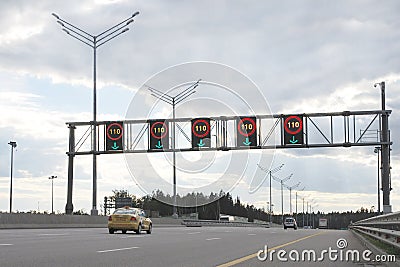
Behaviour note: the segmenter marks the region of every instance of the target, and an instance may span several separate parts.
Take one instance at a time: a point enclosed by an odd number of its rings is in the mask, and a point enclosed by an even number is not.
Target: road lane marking
[[[206,241],[217,240],[222,239],[220,238],[208,238],[210,239],[206,239]]]
[[[0,246],[12,246],[14,244],[0,244]]]
[[[112,249],[108,250],[98,251],[96,252],[101,253],[111,252],[120,251],[133,249],[140,248],[138,247],[127,247],[127,248]]]
[[[202,232],[190,232],[192,233],[187,233],[187,234],[191,235],[194,234],[198,234]]]
[[[247,234],[250,236],[255,236],[257,234],[251,233]]]
[[[246,256],[217,266],[218,267],[228,267],[233,266],[235,265],[251,259],[257,257],[258,252],[251,254]],[[302,241],[309,238],[323,234],[324,232],[320,232],[318,233],[303,237],[304,238],[297,239],[284,244],[279,245],[272,248],[269,248],[267,252],[271,252],[269,251],[274,250],[293,244]]]

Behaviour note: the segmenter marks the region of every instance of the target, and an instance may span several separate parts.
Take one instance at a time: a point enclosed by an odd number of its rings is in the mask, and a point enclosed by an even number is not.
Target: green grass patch
[[[363,233],[358,233],[360,234],[364,237],[371,243],[377,247],[384,251],[389,255],[396,255],[396,257],[397,259],[400,255],[400,250],[397,248],[393,246],[371,237],[370,236]]]

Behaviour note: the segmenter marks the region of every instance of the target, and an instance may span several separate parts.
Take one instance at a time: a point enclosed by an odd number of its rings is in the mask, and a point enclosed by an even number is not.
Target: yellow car
[[[146,231],[150,235],[152,231],[152,221],[148,218],[143,210],[138,208],[133,208],[128,206],[124,206],[126,207],[116,209],[112,215],[108,219],[108,229],[110,234],[112,234],[116,231],[121,230],[124,235],[128,230],[135,231],[139,235],[142,231]]]

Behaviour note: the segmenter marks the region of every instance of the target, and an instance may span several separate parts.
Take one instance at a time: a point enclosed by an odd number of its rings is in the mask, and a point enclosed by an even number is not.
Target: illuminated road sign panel
[[[256,117],[241,117],[236,120],[237,129],[237,134],[236,132],[237,140],[237,146],[240,147],[248,147],[257,146],[257,128]]]
[[[192,119],[191,122],[192,128],[191,126],[192,132],[191,130],[192,140],[192,148],[212,147],[211,146],[211,134],[210,119],[208,118],[201,118],[197,119]]]
[[[284,134],[284,145],[303,145],[304,143],[303,119],[303,116],[295,115],[288,115],[290,116],[286,116],[283,118]]]
[[[149,150],[160,150],[169,149],[169,130],[168,123],[165,122],[165,120],[160,120],[156,121],[150,121],[149,136]]]
[[[122,151],[123,149],[123,122],[119,121],[120,122],[107,122],[105,127],[106,149],[108,151]]]

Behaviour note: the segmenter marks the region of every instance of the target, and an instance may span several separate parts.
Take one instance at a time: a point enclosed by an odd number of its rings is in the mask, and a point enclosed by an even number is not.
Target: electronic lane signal
[[[149,124],[150,125],[149,132],[149,150],[158,150],[162,151],[168,149],[169,149],[169,131],[168,122],[167,124],[165,120],[159,120],[155,121],[150,121]]]
[[[257,146],[257,128],[256,117],[241,117],[236,120],[237,129],[237,146],[240,147],[252,147]]]
[[[122,151],[123,149],[123,122],[121,121],[118,121],[114,122],[106,122],[105,132],[106,144],[106,150],[109,151]]]
[[[291,115],[283,117],[284,135],[284,145],[302,145],[304,144],[303,121],[303,116],[295,115]]]
[[[212,147],[211,146],[211,134],[210,119],[208,118],[200,118],[196,119],[192,119],[191,121],[192,129],[192,137],[192,148]]]

